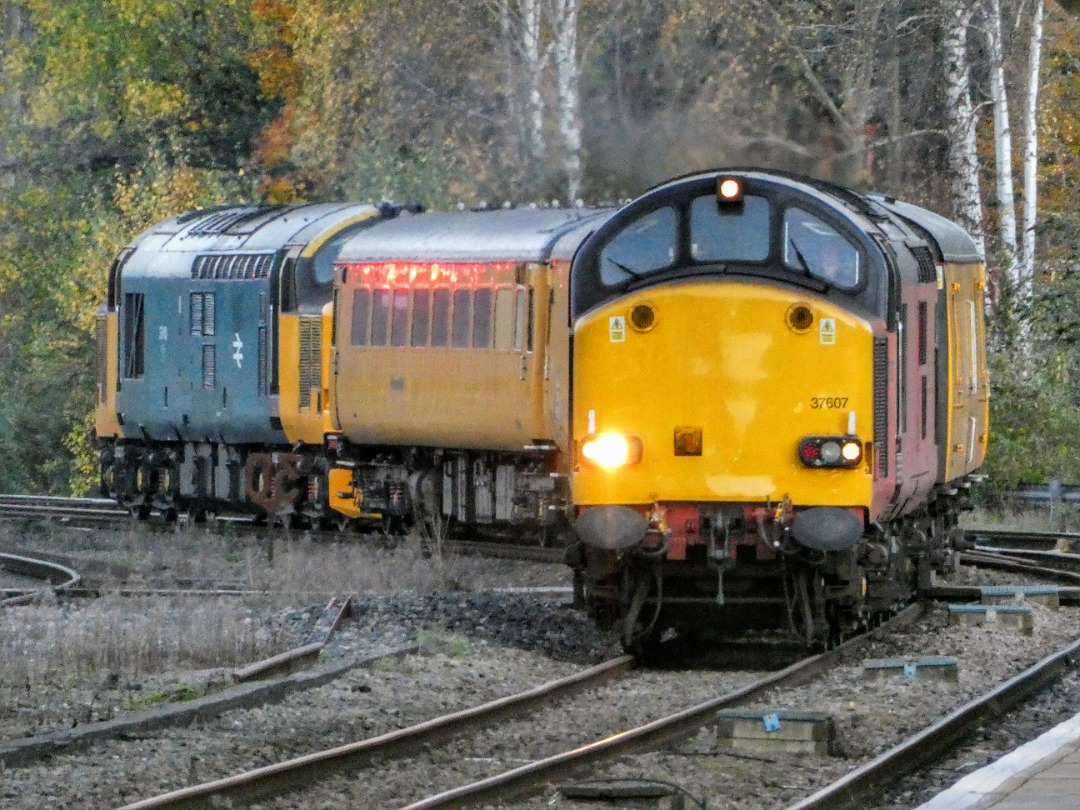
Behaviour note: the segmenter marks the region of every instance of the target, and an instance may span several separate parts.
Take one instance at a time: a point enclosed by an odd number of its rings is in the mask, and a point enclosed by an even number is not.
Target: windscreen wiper
[[[645,274],[634,270],[615,260],[607,257],[604,260],[616,266],[617,268],[633,278],[639,280],[645,278]]]
[[[789,241],[791,246],[794,251],[800,265],[807,277],[816,278],[809,266],[804,255],[802,254],[793,237]]]

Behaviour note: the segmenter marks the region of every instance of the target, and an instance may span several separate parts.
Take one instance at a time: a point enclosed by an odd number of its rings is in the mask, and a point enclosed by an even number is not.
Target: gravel
[[[806,686],[779,690],[757,706],[771,711],[779,708],[823,710],[835,719],[837,737],[832,757],[816,757],[768,754],[758,756],[734,755],[717,750],[707,730],[674,750],[624,757],[600,766],[592,776],[619,779],[646,779],[678,784],[697,797],[708,797],[710,807],[783,807],[861,764],[913,732],[1045,656],[1072,638],[1078,612],[1070,610],[1040,613],[1036,632],[1029,638],[988,628],[948,626],[945,608],[938,605],[925,620],[860,652],[859,656]],[[367,769],[357,779],[335,778],[297,796],[289,796],[262,806],[276,808],[317,808],[343,806],[397,807],[442,790],[586,743],[732,689],[751,678],[752,673],[697,672],[649,673],[619,682],[566,705],[488,729],[456,743],[375,769]],[[958,687],[923,680],[863,681],[861,667],[862,657],[912,657],[951,654],[962,661]],[[533,798],[498,806],[588,808],[596,805],[565,800],[556,785],[550,785]]]
[[[353,613],[322,654],[327,663],[342,662],[419,643],[421,653],[350,671],[333,683],[258,709],[227,712],[212,722],[135,739],[110,740],[82,753],[58,755],[31,766],[0,770],[0,807],[114,807],[143,797],[400,728],[451,710],[475,705],[572,672],[618,654],[618,642],[566,604],[566,593],[494,591],[493,586],[568,586],[569,574],[563,567],[474,560],[453,570],[452,579],[470,589],[438,593],[422,587],[430,573],[416,557],[399,557],[354,589]],[[944,606],[937,606],[913,628],[879,642],[825,676],[801,688],[776,691],[760,707],[822,710],[833,716],[838,732],[833,756],[735,755],[719,751],[707,731],[673,749],[612,760],[588,776],[654,779],[678,784],[713,807],[782,807],[846,772],[923,726],[1050,653],[1075,637],[1077,610],[1037,610],[1036,631],[1029,637],[990,628],[948,626]],[[575,708],[541,712],[346,780],[341,777],[264,806],[278,808],[394,807],[443,787],[589,741],[727,691],[753,677],[753,672],[641,672],[572,703]],[[169,667],[154,672],[92,671],[31,686],[17,715],[0,712],[0,738],[123,715],[145,705],[144,695],[207,694],[230,684],[231,666]],[[303,642],[330,595],[341,592],[336,570],[330,590],[319,580],[292,582],[293,595],[242,601],[242,611],[269,632],[271,653]],[[1077,680],[1068,679],[1060,700],[1016,721],[1015,733],[989,730],[973,749],[924,783],[904,784],[885,807],[908,807],[996,752],[1053,723],[1076,694]],[[870,657],[913,657],[948,654],[961,660],[958,688],[922,680],[862,681],[860,661]],[[182,570],[212,584],[222,570],[203,560],[178,565],[170,550],[132,554],[130,541],[124,554],[140,564],[147,580]],[[534,797],[501,807],[596,808],[564,798],[551,784]],[[252,581],[251,558],[234,546],[224,553],[230,581]],[[952,583],[969,584],[1014,581],[1012,576],[962,568]],[[395,581],[412,584],[412,590],[371,586],[372,577],[394,583],[393,564],[408,573]],[[115,559],[83,539],[86,554]],[[323,563],[338,565],[335,549]]]

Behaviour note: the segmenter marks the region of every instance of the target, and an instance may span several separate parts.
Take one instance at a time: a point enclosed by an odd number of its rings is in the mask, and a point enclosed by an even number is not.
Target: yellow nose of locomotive
[[[779,502],[787,496],[796,507],[824,505],[869,506],[872,492],[873,336],[869,323],[815,295],[799,296],[777,286],[742,281],[692,282],[650,289],[589,313],[576,324],[574,340],[574,436],[578,438],[573,495],[578,506],[608,504],[645,505],[657,502]]]

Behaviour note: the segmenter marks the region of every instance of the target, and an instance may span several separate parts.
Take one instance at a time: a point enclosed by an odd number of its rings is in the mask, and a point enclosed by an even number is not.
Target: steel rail
[[[766,692],[777,687],[795,685],[811,679],[833,667],[846,654],[857,649],[883,634],[913,621],[923,613],[920,605],[911,605],[890,621],[874,630],[854,638],[827,652],[810,657],[739,689],[647,724],[467,785],[461,786],[408,805],[402,810],[429,810],[433,808],[454,807],[499,799],[518,794],[540,783],[550,781],[604,759],[644,750],[651,750],[671,739],[684,736],[711,721],[718,710],[754,700]]]
[[[971,734],[989,718],[1000,716],[1032,695],[1051,684],[1075,666],[1075,658],[1080,649],[1079,639],[984,695],[971,701],[936,723],[913,736],[837,781],[793,805],[787,810],[837,810],[857,805],[865,807],[865,801],[884,785],[937,760],[959,740]]]
[[[146,810],[161,808],[215,807],[222,800],[249,802],[270,795],[279,795],[305,781],[323,777],[338,770],[363,766],[377,756],[400,755],[436,741],[505,717],[526,712],[542,704],[624,674],[634,666],[631,656],[622,656],[573,675],[543,684],[523,692],[372,738],[267,766],[204,784],[189,787],[127,805],[120,810]]]
[[[1042,550],[1003,548],[990,548],[976,546],[975,551],[1005,555],[1015,560],[1028,562],[1032,564],[1040,564],[1045,568],[1062,572],[1075,573],[1080,573],[1080,554],[1051,550]]]
[[[55,562],[7,553],[0,553],[0,566],[14,573],[37,579],[45,580],[50,583],[49,590],[56,591],[64,591],[72,589],[80,583],[80,575],[73,569]],[[0,600],[0,607],[14,606],[31,602],[41,597],[43,591],[39,590]]]
[[[116,507],[116,503],[113,499],[38,495],[0,494],[0,506],[20,504],[53,504],[67,506],[108,507]]]
[[[961,561],[978,567],[1026,574],[1045,578],[1052,581],[1080,584],[1080,573],[1038,565],[1033,561],[1015,556],[1006,551],[977,551],[963,552],[960,556]]]
[[[1051,550],[1060,543],[1080,543],[1080,533],[1072,532],[1038,531],[998,529],[965,529],[965,536],[976,540],[977,545],[981,539],[983,545],[999,547],[1011,542],[1017,547],[1026,547],[1035,550]]]

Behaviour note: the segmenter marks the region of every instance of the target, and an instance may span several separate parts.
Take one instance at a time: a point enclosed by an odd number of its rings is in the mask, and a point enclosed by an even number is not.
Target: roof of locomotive
[[[524,261],[537,262],[569,257],[587,233],[599,226],[613,211],[607,210],[569,208],[565,209],[504,209],[488,211],[440,212],[401,217],[378,223],[356,234],[347,241],[338,255],[338,262],[423,261]]]
[[[194,255],[222,253],[265,253],[275,251],[286,245],[305,245],[316,241],[328,231],[338,229],[353,220],[367,219],[379,209],[369,204],[329,203],[309,203],[286,206],[260,206],[248,205],[228,206],[192,211],[172,217],[155,225],[140,235],[128,246],[135,250],[123,269],[125,275],[169,276],[189,273]]]
[[[804,175],[755,167],[725,168],[695,173],[661,183],[648,193],[686,182],[727,174],[735,174],[788,186],[834,205],[838,203],[849,211],[870,219],[897,218],[914,227],[935,246],[945,261],[960,262],[974,262],[983,260],[975,242],[960,225],[927,209],[880,194],[863,194],[838,184]]]
[[[895,215],[914,226],[922,234],[935,244],[944,261],[962,263],[981,262],[983,259],[976,244],[967,231],[954,222],[934,212],[916,205],[896,200],[890,197],[874,195],[874,199]]]

